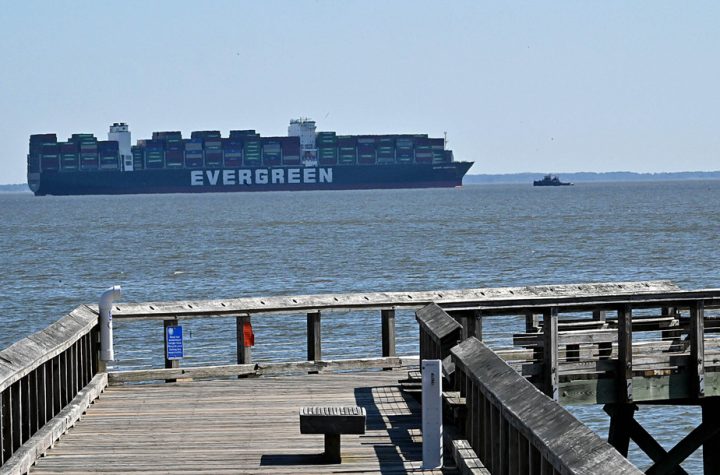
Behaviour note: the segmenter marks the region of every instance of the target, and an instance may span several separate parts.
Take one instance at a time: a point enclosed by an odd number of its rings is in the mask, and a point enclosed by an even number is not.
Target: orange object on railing
[[[255,340],[253,329],[250,321],[245,321],[243,327],[243,334],[244,346],[247,347],[254,346]]]

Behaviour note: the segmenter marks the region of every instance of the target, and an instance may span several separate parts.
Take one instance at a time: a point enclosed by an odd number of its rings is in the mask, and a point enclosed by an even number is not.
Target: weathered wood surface
[[[393,368],[400,368],[418,364],[418,357],[414,356],[406,357],[364,358],[341,360],[287,362],[272,363],[268,362],[259,362],[252,364],[210,366],[164,369],[134,370],[109,372],[109,380],[111,384],[131,382],[142,382],[162,380],[187,378],[198,379],[207,379],[240,376],[262,376],[308,372],[363,370]]]
[[[66,350],[91,330],[97,323],[98,316],[86,306],[80,306],[61,319],[42,330],[23,339],[0,352],[0,393],[44,363]]]
[[[222,316],[261,313],[306,313],[322,311],[342,311],[353,309],[419,308],[433,302],[445,308],[470,309],[485,305],[500,305],[521,302],[525,305],[542,303],[555,304],[570,300],[595,298],[602,302],[614,299],[601,300],[603,295],[611,295],[616,299],[623,297],[632,298],[646,294],[665,295],[669,293],[675,298],[685,298],[689,295],[678,290],[677,286],[669,281],[645,281],[641,282],[625,282],[535,286],[510,288],[492,288],[407,292],[387,292],[254,297],[219,300],[131,303],[118,303],[113,306],[113,319],[160,319],[172,317]]]
[[[107,376],[104,372],[95,376],[91,382],[75,396],[73,400],[57,415],[32,436],[13,456],[2,468],[1,473],[5,475],[20,475],[28,472],[37,459],[41,457],[63,434],[73,427],[90,405],[104,390],[107,386]]]
[[[368,373],[330,374],[186,383],[110,386],[85,415],[32,469],[32,474],[78,473],[96,470],[119,473],[137,472],[166,473],[182,472],[205,473],[403,473],[420,471],[422,452],[419,404],[400,393],[396,383],[401,373],[394,371]],[[301,435],[298,420],[299,407],[320,405],[361,406],[367,411],[366,434],[343,436],[343,463],[339,465],[318,464],[324,448],[324,436]],[[437,470],[422,473],[454,473]]]
[[[433,303],[419,309],[416,313],[416,319],[421,329],[427,333],[434,341],[439,343],[446,337],[453,335],[457,338],[463,326],[451,317],[438,305]]]
[[[536,463],[549,464],[556,473],[579,474],[638,474],[643,473],[632,465],[613,448],[582,424],[556,402],[551,400],[518,374],[481,342],[473,337],[452,349],[452,356],[456,366],[463,377],[458,382],[468,401],[469,424],[465,427],[470,443],[480,459],[493,473],[506,473],[509,463],[525,463],[534,464],[534,460],[510,461],[510,455],[522,453],[525,457],[531,452],[537,453],[540,459]],[[531,450],[515,450],[521,446],[527,448],[529,443]],[[513,434],[507,438],[502,434]]]

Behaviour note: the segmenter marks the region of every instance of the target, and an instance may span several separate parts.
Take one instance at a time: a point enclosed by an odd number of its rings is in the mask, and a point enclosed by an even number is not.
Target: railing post
[[[483,316],[481,310],[474,310],[473,319],[473,327],[470,336],[474,336],[476,338],[480,341],[483,341]]]
[[[604,322],[606,321],[606,317],[607,311],[601,310],[593,310],[592,315],[592,319],[595,321],[599,321]]]
[[[558,311],[557,307],[553,307],[543,311],[543,335],[544,339],[543,352],[544,373],[545,383],[545,393],[554,400],[558,402],[558,387],[559,383],[558,364]]]
[[[525,333],[535,333],[539,331],[539,320],[538,315],[532,312],[526,312],[525,315]]]
[[[307,361],[319,361],[322,359],[321,344],[321,315],[319,311],[314,312],[307,313]]]
[[[21,418],[22,410],[20,381],[17,381],[11,385],[9,389],[10,394],[11,418],[12,444],[11,453],[14,453],[22,444],[22,429]]]
[[[390,309],[381,309],[382,351],[382,357],[392,357],[396,356],[395,319],[395,308]],[[389,370],[393,368],[383,368]]]
[[[618,402],[633,402],[632,370],[632,309],[629,304],[624,304],[618,311]]]
[[[704,397],[705,393],[704,362],[704,302],[700,301],[695,301],[690,306],[690,328],[689,332],[690,344],[690,353],[691,363],[689,365],[693,372],[693,384],[694,388],[691,392],[691,396]]]
[[[180,361],[177,359],[168,359],[168,348],[167,329],[178,324],[178,318],[172,318],[163,320],[163,338],[164,352],[165,368],[180,368]],[[176,379],[166,379],[166,383],[176,382]]]
[[[245,333],[247,325],[251,329],[251,315],[244,315],[236,317],[236,329],[237,351],[237,364],[250,364],[252,361],[252,342],[247,339]]]
[[[395,308],[390,309],[385,309],[381,310],[382,328],[382,357],[389,357],[396,356],[395,322]]]
[[[4,464],[6,459],[5,450],[5,440],[7,437],[6,421],[5,417],[7,411],[5,405],[5,391],[0,392],[0,466]]]
[[[434,469],[442,466],[443,442],[442,409],[442,376],[440,360],[424,360],[421,367],[422,375],[422,432],[423,436],[422,451],[422,469]]]

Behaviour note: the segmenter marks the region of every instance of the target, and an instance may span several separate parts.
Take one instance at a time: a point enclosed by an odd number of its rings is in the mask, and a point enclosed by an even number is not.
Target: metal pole
[[[101,296],[99,304],[100,316],[100,360],[106,362],[114,360],[113,337],[112,317],[111,310],[113,300],[120,297],[122,291],[120,285],[116,285],[106,290]]]

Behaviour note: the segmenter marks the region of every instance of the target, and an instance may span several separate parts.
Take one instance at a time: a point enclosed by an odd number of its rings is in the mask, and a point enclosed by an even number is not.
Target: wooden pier
[[[548,474],[553,473],[643,473],[625,459],[631,439],[655,462],[645,473],[685,473],[679,463],[703,445],[705,473],[720,473],[720,314],[720,290],[683,290],[666,281],[409,292],[293,296],[113,305],[114,320],[162,320],[158,333],[182,319],[236,317],[237,363],[187,368],[168,358],[163,368],[107,371],[99,356],[99,312],[96,306],[82,306],[44,330],[0,351],[0,470],[4,473],[179,471],[201,471],[217,473],[300,472],[404,473],[422,470],[420,404],[416,398],[418,357],[396,355],[395,338],[396,309],[415,309],[419,328],[420,359],[442,359],[444,374],[444,468],[436,473]],[[331,361],[322,359],[322,322],[337,312],[377,310],[380,321],[381,355]],[[248,323],[260,315],[304,316],[307,333],[307,360],[284,362],[253,361]],[[366,434],[342,435],[342,464],[332,466],[322,461],[323,436],[300,434],[297,410],[305,406],[360,406],[367,411]],[[657,403],[696,406],[704,421],[670,450],[663,449],[634,418],[636,410],[651,410]],[[574,418],[560,404],[603,404],[611,420],[609,441],[604,441]],[[483,341],[483,330],[503,318],[523,319],[525,332],[507,336],[513,348],[489,348]]]

